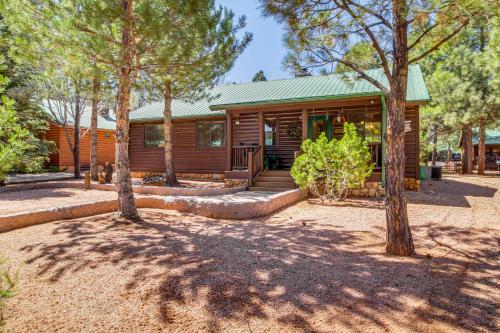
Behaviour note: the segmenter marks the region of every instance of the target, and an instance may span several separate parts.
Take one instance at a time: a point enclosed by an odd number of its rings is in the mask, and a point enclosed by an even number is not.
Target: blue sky
[[[233,68],[225,77],[224,82],[235,82],[239,83],[251,81],[256,72],[262,69],[268,80],[273,79],[278,79],[291,77],[292,75],[282,69],[281,61],[286,53],[286,49],[283,44],[282,37],[283,30],[274,18],[267,18],[263,17],[260,7],[260,3],[256,0],[217,0],[217,3],[233,10],[236,17],[244,15],[247,17],[247,25],[245,30],[253,34],[253,40],[242,55],[238,58]]]

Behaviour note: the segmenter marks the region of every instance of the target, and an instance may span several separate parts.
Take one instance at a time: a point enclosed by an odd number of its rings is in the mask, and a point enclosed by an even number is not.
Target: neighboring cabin
[[[485,138],[485,170],[497,170],[499,166],[496,161],[500,161],[500,127],[495,129],[486,129]],[[474,163],[476,166],[478,162],[479,150],[479,137],[478,130],[476,130],[472,140],[474,148]]]
[[[58,120],[46,109],[52,119],[49,130],[45,133],[45,139],[50,140],[55,142],[57,149],[55,153],[50,155],[49,166],[56,166],[62,169],[74,170],[73,155],[69,146],[64,128]],[[114,164],[115,158],[115,131],[116,123],[114,118],[108,114],[100,114],[98,117],[98,164],[103,166],[106,161]],[[90,167],[90,145],[91,143],[90,132],[91,112],[90,109],[84,112],[81,117],[80,161],[81,168],[85,169]],[[69,130],[70,137],[73,143],[72,119],[67,121],[71,123]]]
[[[192,103],[174,100],[172,104],[173,132],[173,154],[175,171],[182,176],[205,178],[232,178],[253,179],[261,171],[267,169],[289,170],[305,138],[315,139],[324,131],[329,138],[340,138],[343,134],[343,123],[348,122],[355,123],[359,132],[368,142],[376,168],[370,180],[382,182],[384,172],[382,135],[385,116],[385,104],[381,92],[369,83],[351,74],[347,76],[335,75],[316,76],[228,85],[215,87],[210,93],[213,98]],[[130,113],[130,164],[134,177],[163,172],[164,164],[163,141],[163,102],[155,102]],[[405,176],[416,181],[419,177],[419,106],[427,102],[429,97],[419,65],[410,66],[407,97],[405,150],[406,158]],[[381,82],[387,81],[379,69],[366,72]]]

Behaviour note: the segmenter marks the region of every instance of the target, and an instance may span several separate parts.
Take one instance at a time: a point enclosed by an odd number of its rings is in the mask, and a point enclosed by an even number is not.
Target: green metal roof
[[[225,112],[215,112],[210,110],[209,106],[210,104],[206,99],[198,101],[192,103],[180,100],[172,100],[172,118],[175,119],[189,118],[208,117],[221,115],[224,116]],[[148,120],[163,119],[164,101],[160,101],[158,102],[154,102],[130,112],[130,121],[141,121]],[[214,91],[218,88],[216,87]]]
[[[203,100],[191,103],[175,99],[172,104],[173,118],[190,118],[208,116],[223,115],[224,113],[213,111],[218,111],[245,106],[264,105],[299,102],[316,101],[380,95],[381,91],[365,80],[359,78],[354,72],[345,74],[336,74],[285,79],[216,86],[209,92],[210,100]],[[430,100],[421,70],[419,65],[410,65],[409,70],[407,93],[407,100],[411,102],[425,102]],[[163,102],[159,101],[134,110],[130,115],[131,121],[163,119]],[[365,72],[370,76],[388,87],[388,81],[381,69],[376,69]]]
[[[495,128],[497,129],[486,129],[485,134],[486,139],[485,142],[488,145],[500,145],[500,128]],[[475,133],[472,140],[474,145],[478,144],[479,142],[479,134]]]
[[[274,104],[292,102],[327,100],[363,96],[380,95],[380,90],[367,81],[359,78],[357,74],[352,73],[302,77],[279,80],[254,82],[243,84],[225,86],[220,96],[213,101],[209,107],[213,110],[219,110],[244,106]],[[421,102],[430,100],[419,65],[411,65],[409,69],[407,93],[407,100],[413,102]],[[381,68],[365,72],[371,77],[388,87],[388,81]]]
[[[106,130],[116,130],[116,119],[112,116],[106,116],[98,115],[98,128]],[[54,119],[56,123],[62,123],[60,111],[59,113],[57,109],[57,106],[53,105],[54,114],[51,112],[47,102],[45,101],[41,106],[44,111],[53,119]],[[82,114],[80,122],[82,128],[89,128],[91,123],[91,108],[87,107]],[[73,122],[73,117],[68,113],[68,121],[71,125]]]

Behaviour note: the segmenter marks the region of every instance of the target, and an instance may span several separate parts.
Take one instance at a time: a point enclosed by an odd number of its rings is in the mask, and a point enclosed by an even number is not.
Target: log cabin
[[[256,190],[280,190],[293,187],[289,171],[300,149],[302,142],[307,139],[315,139],[323,132],[330,138],[340,138],[343,134],[343,126],[345,122],[355,123],[359,133],[368,142],[375,169],[369,181],[379,182],[383,187],[384,173],[384,137],[386,113],[384,96],[378,89],[353,73],[339,75],[335,74],[217,86],[210,92],[210,98],[191,103],[175,99],[172,104],[173,142],[174,167],[178,176],[186,178],[207,178],[246,183]],[[163,128],[163,102],[156,102],[134,110],[130,116],[130,164],[133,178],[162,173],[164,167]],[[419,107],[430,100],[419,65],[412,65],[409,69],[407,104],[405,115],[405,177],[410,181],[419,181]],[[367,70],[369,75],[383,83],[388,84],[381,70]]]
[[[49,156],[48,166],[57,167],[61,170],[74,171],[74,166],[73,155],[67,139],[66,133],[61,121],[45,107],[44,109],[49,115],[50,120],[49,122],[50,126],[48,130],[45,134],[45,139],[54,142],[57,148],[55,152]],[[106,161],[114,164],[115,158],[115,131],[116,123],[114,117],[107,112],[101,112],[98,116],[98,132],[97,130],[98,141],[97,145],[98,151],[98,165],[104,165]],[[91,114],[90,109],[84,112],[81,117],[80,140],[80,165],[82,170],[90,168],[90,147],[91,143],[90,130]],[[73,137],[72,121],[68,119],[69,126],[68,131],[72,143]]]

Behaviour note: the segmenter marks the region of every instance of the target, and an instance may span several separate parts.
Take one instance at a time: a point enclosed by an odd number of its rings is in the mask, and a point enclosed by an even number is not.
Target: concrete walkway
[[[135,199],[137,208],[152,208],[178,211],[211,218],[232,219],[246,219],[264,216],[303,199],[307,196],[307,192],[296,189],[279,193],[267,192],[242,192],[212,196],[165,196],[137,194]],[[39,199],[47,200],[47,204],[37,202],[37,208],[28,210],[23,209],[14,213],[0,214],[0,232],[3,232],[32,225],[61,220],[92,216],[117,211],[117,200],[108,198],[96,198],[91,202],[55,200],[53,196]],[[7,197],[16,193],[8,192],[1,195]],[[72,189],[73,192],[78,191],[84,192],[85,190]],[[54,196],[60,195],[54,192]]]
[[[43,182],[59,180],[64,180],[73,179],[74,175],[71,173],[61,172],[56,173],[50,173],[28,174],[18,174],[8,175],[5,182],[6,185],[17,184],[33,183],[38,182]]]

